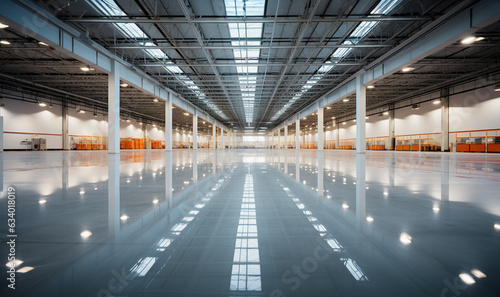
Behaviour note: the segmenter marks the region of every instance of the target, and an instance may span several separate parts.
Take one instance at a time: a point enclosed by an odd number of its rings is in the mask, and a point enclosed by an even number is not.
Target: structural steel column
[[[214,122],[212,125],[213,129],[212,138],[212,147],[213,149],[217,149],[216,132],[216,126]]]
[[[284,149],[287,150],[288,146],[288,126],[285,122],[284,133]]]
[[[3,152],[4,148],[4,137],[3,120],[3,116],[0,116],[0,152]],[[3,187],[2,188],[3,190]]]
[[[222,144],[222,148],[225,149],[225,132],[223,128],[221,130]]]
[[[448,151],[449,149],[449,89],[445,89],[441,91],[441,151]]]
[[[165,150],[167,151],[171,151],[172,149],[172,103],[173,99],[172,96],[173,96],[169,91],[168,95],[168,99],[165,103]]]
[[[70,150],[69,135],[68,130],[69,132],[69,122],[68,107],[65,102],[63,102],[62,109],[62,146],[63,150]]]
[[[324,148],[324,139],[325,141],[324,132],[324,108],[318,108],[318,142],[317,149],[319,150],[323,150]]]
[[[120,154],[120,64],[116,61],[112,61],[111,66],[111,72],[108,76],[108,153],[116,154]]]
[[[277,148],[280,149],[281,147],[281,128],[278,128],[278,144]]]
[[[340,127],[339,123],[336,123],[335,136],[335,149],[339,149],[340,135]]]
[[[366,152],[366,86],[362,84],[362,79],[361,75],[356,77],[356,152],[362,154]]]
[[[193,149],[196,150],[197,150],[198,146],[198,113],[196,109],[195,110],[193,116],[193,131],[192,135],[193,139]]]
[[[300,149],[300,119],[297,115],[296,125],[295,142],[295,149]]]
[[[393,105],[391,105],[391,109],[389,111],[389,144],[388,148],[391,148],[391,146],[393,150],[396,150],[396,147],[394,139],[395,129],[395,111],[393,107]]]

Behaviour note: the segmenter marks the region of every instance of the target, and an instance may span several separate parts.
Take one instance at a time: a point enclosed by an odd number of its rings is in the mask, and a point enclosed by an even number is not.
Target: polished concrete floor
[[[6,272],[2,278],[1,296],[292,296],[500,296],[500,155],[402,152],[368,152],[363,156],[351,151],[239,150],[198,150],[178,150],[171,153],[148,151],[124,151],[119,155],[109,155],[105,152],[5,152],[0,154],[2,179],[0,226],[0,257],[7,263],[9,233],[7,226],[8,187],[16,188],[16,257],[22,261],[17,268],[15,292],[7,287]]]

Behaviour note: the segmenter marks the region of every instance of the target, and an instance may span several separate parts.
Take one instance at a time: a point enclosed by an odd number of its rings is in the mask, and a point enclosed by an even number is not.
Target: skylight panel
[[[250,1],[238,0],[225,0],[226,14],[228,16],[261,16],[264,14],[264,10],[265,0],[254,0]]]
[[[92,4],[103,14],[107,16],[124,16],[126,15],[119,7],[114,0],[87,0]]]
[[[371,14],[381,14],[385,15],[389,13],[393,8],[401,2],[401,0],[382,0],[371,12]]]
[[[361,22],[360,24],[353,32],[350,36],[350,37],[359,38],[363,38],[380,22],[376,21],[363,21],[365,22]]]
[[[143,30],[139,28],[136,24],[132,23],[117,23],[116,26],[123,31],[123,32],[127,37],[136,39],[140,38],[144,38],[147,37]]]

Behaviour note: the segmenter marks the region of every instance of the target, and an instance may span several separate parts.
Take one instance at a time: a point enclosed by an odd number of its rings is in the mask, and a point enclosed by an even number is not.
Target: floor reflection
[[[18,266],[16,296],[194,296],[452,296],[454,287],[463,296],[497,296],[500,289],[496,283],[500,273],[500,259],[497,251],[500,244],[500,204],[497,193],[500,183],[500,156],[467,154],[369,152],[365,155],[347,151],[227,150],[170,151],[123,151],[120,155],[109,155],[104,152],[9,152],[0,155],[2,186],[0,202],[6,203],[6,188],[15,187],[18,193],[17,223],[17,257],[24,262]],[[8,255],[7,245],[1,245],[0,253]],[[7,221],[7,212],[1,212],[0,221]],[[5,285],[0,290],[3,296],[8,293]]]

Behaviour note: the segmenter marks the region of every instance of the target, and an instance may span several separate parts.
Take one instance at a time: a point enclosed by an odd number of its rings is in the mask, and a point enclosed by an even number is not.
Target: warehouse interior
[[[500,176],[500,2],[493,0],[210,0],[2,0],[0,4],[0,213],[2,243],[15,239],[15,248],[4,243],[0,248],[7,270],[0,291],[2,296],[489,296],[499,296],[500,203],[498,196]]]

